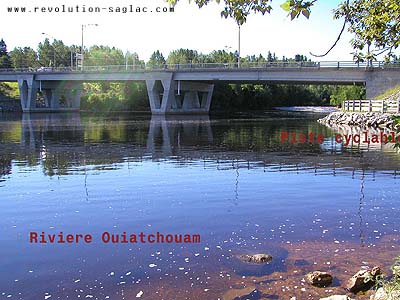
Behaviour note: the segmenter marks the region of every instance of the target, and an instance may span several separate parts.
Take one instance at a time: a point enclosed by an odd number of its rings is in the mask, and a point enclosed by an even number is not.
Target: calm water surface
[[[381,265],[387,271],[394,257],[399,253],[399,217],[400,209],[399,175],[400,157],[387,145],[344,147],[333,140],[335,132],[315,122],[318,116],[292,113],[271,113],[254,116],[242,115],[231,118],[209,117],[156,117],[137,115],[96,116],[75,114],[0,115],[0,299],[195,299],[244,299],[255,288],[249,299],[312,299],[345,292],[339,285],[363,266]],[[201,243],[103,243],[100,236],[104,231],[116,234],[129,233],[199,234]],[[53,244],[29,243],[30,231],[49,234],[67,233],[92,235],[93,243]],[[281,131],[320,134],[326,136],[323,144],[293,145],[279,141]],[[304,275],[311,270],[330,271],[336,278],[333,287],[322,289],[314,288],[303,282]],[[242,263],[237,258],[241,253],[271,253],[273,262],[261,266]]]

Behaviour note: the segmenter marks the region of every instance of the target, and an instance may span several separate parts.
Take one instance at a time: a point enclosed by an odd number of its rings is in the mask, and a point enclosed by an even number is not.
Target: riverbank
[[[326,113],[337,112],[338,110],[339,109],[333,106],[291,106],[289,107],[275,107],[276,110],[288,111],[299,112],[309,112],[322,113]]]
[[[318,122],[324,125],[332,127],[332,126],[339,125],[358,126],[364,128],[371,127],[375,128],[388,129],[396,129],[399,125],[395,121],[396,115],[386,113],[370,112],[366,113],[354,112],[333,112],[323,118],[318,120]]]
[[[8,98],[2,97],[4,98],[0,98],[0,112],[21,112],[22,110],[20,102],[14,99]]]

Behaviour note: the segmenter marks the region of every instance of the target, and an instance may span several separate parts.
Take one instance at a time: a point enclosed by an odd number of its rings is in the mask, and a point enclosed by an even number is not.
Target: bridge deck
[[[400,70],[400,63],[394,63],[386,64],[382,62],[358,63],[346,61],[338,61],[334,62],[275,62],[241,63],[239,68],[236,63],[208,63],[186,64],[166,64],[162,66],[124,65],[102,66],[85,66],[83,71],[65,67],[61,68],[41,67],[37,69],[30,68],[18,69],[0,69],[0,81],[16,81],[23,75],[34,75],[35,80],[52,81],[125,81],[129,80],[136,81],[153,80],[173,76],[172,80],[227,81],[248,81],[252,82],[265,81],[296,83],[325,83],[358,84],[365,82],[370,71],[379,70]]]

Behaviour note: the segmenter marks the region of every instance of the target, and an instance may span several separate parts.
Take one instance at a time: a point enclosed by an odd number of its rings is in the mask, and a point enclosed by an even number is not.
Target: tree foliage
[[[92,46],[89,50],[87,54],[85,54],[85,65],[90,66],[97,66],[118,65],[125,65],[125,58],[124,54],[121,50],[114,47],[104,46]]]
[[[162,68],[165,66],[166,62],[166,61],[162,53],[158,50],[157,50],[153,52],[147,64],[153,68]]]
[[[10,56],[13,68],[19,68],[36,67],[38,63],[37,58],[38,60],[37,54],[33,48],[27,47],[22,48],[20,47],[16,47],[10,52]]]
[[[360,61],[376,59],[377,55],[384,53],[386,54],[386,61],[395,58],[393,51],[399,47],[400,43],[400,4],[399,0],[355,0],[351,2],[348,1],[341,4],[335,12],[335,18],[345,18],[349,26],[348,30],[354,35],[351,43],[355,51],[354,54],[355,59]]]
[[[170,64],[186,64],[202,62],[200,58],[201,57],[199,54],[196,50],[184,49],[177,49],[179,50],[175,50],[171,51],[167,59],[167,63]]]
[[[9,56],[9,54],[7,50],[7,46],[4,40],[2,38],[0,41],[0,68],[11,68],[11,60]]]
[[[336,45],[347,25],[349,30],[354,36],[352,43],[354,50],[354,57],[356,61],[373,60],[379,55],[385,53],[387,61],[393,59],[394,55],[393,51],[399,47],[400,43],[400,4],[399,0],[346,0],[340,4],[333,14],[335,18],[344,20],[344,26],[338,37],[338,39],[325,55]],[[272,0],[214,0],[218,3],[222,2],[224,6],[221,15],[226,18],[230,17],[236,21],[238,25],[243,25],[251,13],[270,13],[272,9],[271,4]],[[312,6],[320,0],[285,0],[280,6],[289,13],[287,14],[292,20],[301,16],[308,18],[310,17]],[[210,3],[213,0],[193,0],[200,8]],[[180,0],[165,0],[173,6]]]
[[[223,10],[221,12],[221,16],[228,18],[228,17],[232,18],[236,21],[238,25],[242,25],[246,22],[249,15],[253,13],[260,13],[263,15],[272,11],[271,0],[222,0],[224,6]],[[282,3],[282,8],[288,11],[292,19],[296,18],[301,14],[308,18],[311,11],[311,7],[317,0],[288,0]],[[200,8],[208,4],[214,0],[193,0]],[[165,0],[172,6],[176,5],[179,0]],[[221,0],[215,0],[215,2],[220,3]]]

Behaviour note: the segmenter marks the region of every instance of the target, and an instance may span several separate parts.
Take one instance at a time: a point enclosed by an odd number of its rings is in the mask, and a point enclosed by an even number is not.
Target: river
[[[74,114],[48,114],[0,115],[0,299],[183,299],[237,299],[250,293],[248,299],[318,299],[323,296],[345,293],[342,284],[361,267],[379,265],[387,272],[399,250],[399,229],[400,200],[399,179],[400,155],[393,150],[391,145],[345,145],[335,142],[335,131],[318,124],[315,120],[322,115],[291,112],[256,113],[229,116],[169,117],[127,114],[100,115]],[[304,282],[304,275],[313,270],[329,271],[335,278],[332,288],[315,288]],[[293,143],[281,140],[281,132],[323,136],[323,143]],[[269,264],[257,265],[241,262],[237,257],[242,254],[267,253],[274,257]],[[187,242],[167,242],[167,235],[188,237]],[[76,235],[90,235],[92,242],[86,242]],[[118,242],[107,241],[111,236],[119,238]],[[41,232],[48,243],[40,243]],[[65,241],[67,233],[73,235],[69,242]],[[122,242],[126,234],[128,243]]]

